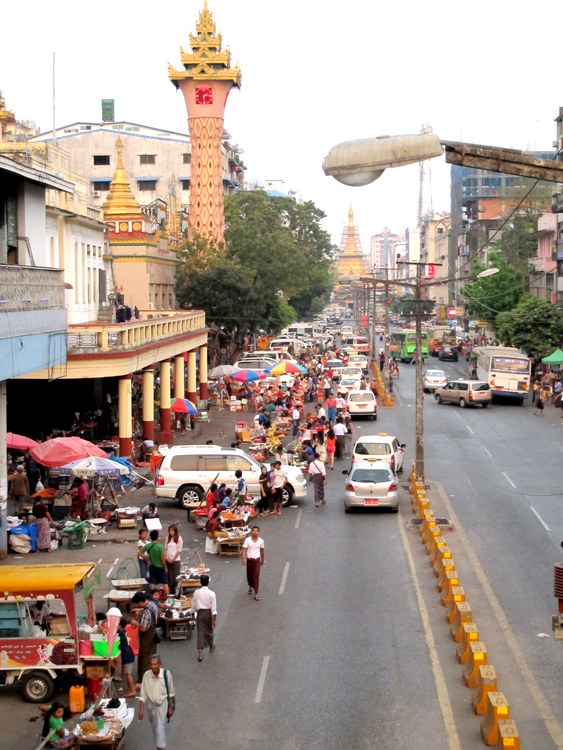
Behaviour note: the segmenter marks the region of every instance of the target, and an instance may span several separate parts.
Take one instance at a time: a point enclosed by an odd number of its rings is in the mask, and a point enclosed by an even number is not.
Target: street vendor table
[[[124,713],[120,712],[119,719],[121,727],[119,731],[111,731],[111,717],[105,717],[104,726],[101,730],[99,735],[82,735],[79,730],[80,722],[77,728],[77,747],[98,748],[101,750],[121,750],[125,744],[125,736],[126,730],[134,719],[134,708],[127,708]],[[101,706],[107,705],[107,700],[101,702]],[[83,714],[80,719],[83,720],[84,716]]]
[[[147,583],[146,579],[142,578],[132,578],[130,579],[112,580],[111,583],[112,587],[119,592],[120,591],[137,591],[142,590]]]
[[[109,593],[104,595],[103,598],[107,600],[111,605],[116,605],[121,610],[128,613],[130,609],[131,601],[136,591],[134,590],[120,590],[112,589]],[[146,584],[145,580],[142,584]]]
[[[186,617],[173,618],[163,617],[159,618],[159,626],[162,627],[164,638],[169,641],[191,639],[193,629],[194,619],[192,616]]]
[[[235,555],[240,556],[244,538],[239,538],[235,537],[229,538],[219,538],[217,540],[219,555]]]
[[[134,511],[130,511],[126,509],[121,509],[116,511],[117,529],[128,528],[137,528],[137,517],[140,516],[140,511],[136,510]]]

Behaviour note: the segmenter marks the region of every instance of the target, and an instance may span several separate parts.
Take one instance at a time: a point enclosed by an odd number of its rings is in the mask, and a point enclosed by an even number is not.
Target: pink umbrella
[[[78,437],[65,437],[48,440],[30,449],[30,454],[32,458],[42,465],[52,467],[59,467],[82,458],[90,456],[107,457],[107,455],[102,449],[90,442]]]
[[[6,445],[8,448],[22,450],[27,450],[38,445],[37,441],[32,439],[9,431],[6,435]]]

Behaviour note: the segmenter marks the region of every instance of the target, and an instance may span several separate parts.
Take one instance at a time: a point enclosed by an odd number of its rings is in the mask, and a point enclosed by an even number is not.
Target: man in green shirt
[[[167,596],[169,592],[167,572],[167,566],[165,558],[164,546],[158,542],[159,536],[159,531],[155,529],[150,532],[151,542],[146,545],[143,549],[144,553],[148,554],[149,558],[149,581],[153,589],[158,586],[162,586]]]

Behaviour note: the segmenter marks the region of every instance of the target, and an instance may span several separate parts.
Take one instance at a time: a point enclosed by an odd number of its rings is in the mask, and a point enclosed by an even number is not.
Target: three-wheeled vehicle
[[[0,685],[21,682],[23,695],[26,700],[39,703],[47,701],[54,692],[56,678],[66,671],[83,674],[85,661],[80,657],[78,614],[84,614],[91,625],[95,620],[93,595],[96,584],[100,583],[99,569],[95,563],[31,565],[0,567]]]

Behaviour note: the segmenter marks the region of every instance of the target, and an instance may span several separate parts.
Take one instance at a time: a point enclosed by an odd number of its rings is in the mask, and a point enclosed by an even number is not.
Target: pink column
[[[196,375],[197,367],[197,361],[196,350],[194,349],[187,352],[187,366],[188,370],[187,377],[187,398],[197,406],[197,379]]]
[[[159,443],[170,444],[173,442],[173,434],[171,430],[171,411],[170,407],[171,403],[170,372],[170,359],[160,362],[160,384],[161,396],[160,419],[160,427]]]
[[[208,400],[208,348],[206,344],[199,347],[199,380],[200,378],[199,390],[200,400]]]
[[[122,457],[131,457],[133,453],[132,444],[132,391],[131,384],[132,374],[118,378],[118,419],[119,441],[119,455]]]
[[[143,439],[154,440],[154,366],[152,365],[143,369],[142,376],[142,393],[143,415]]]

